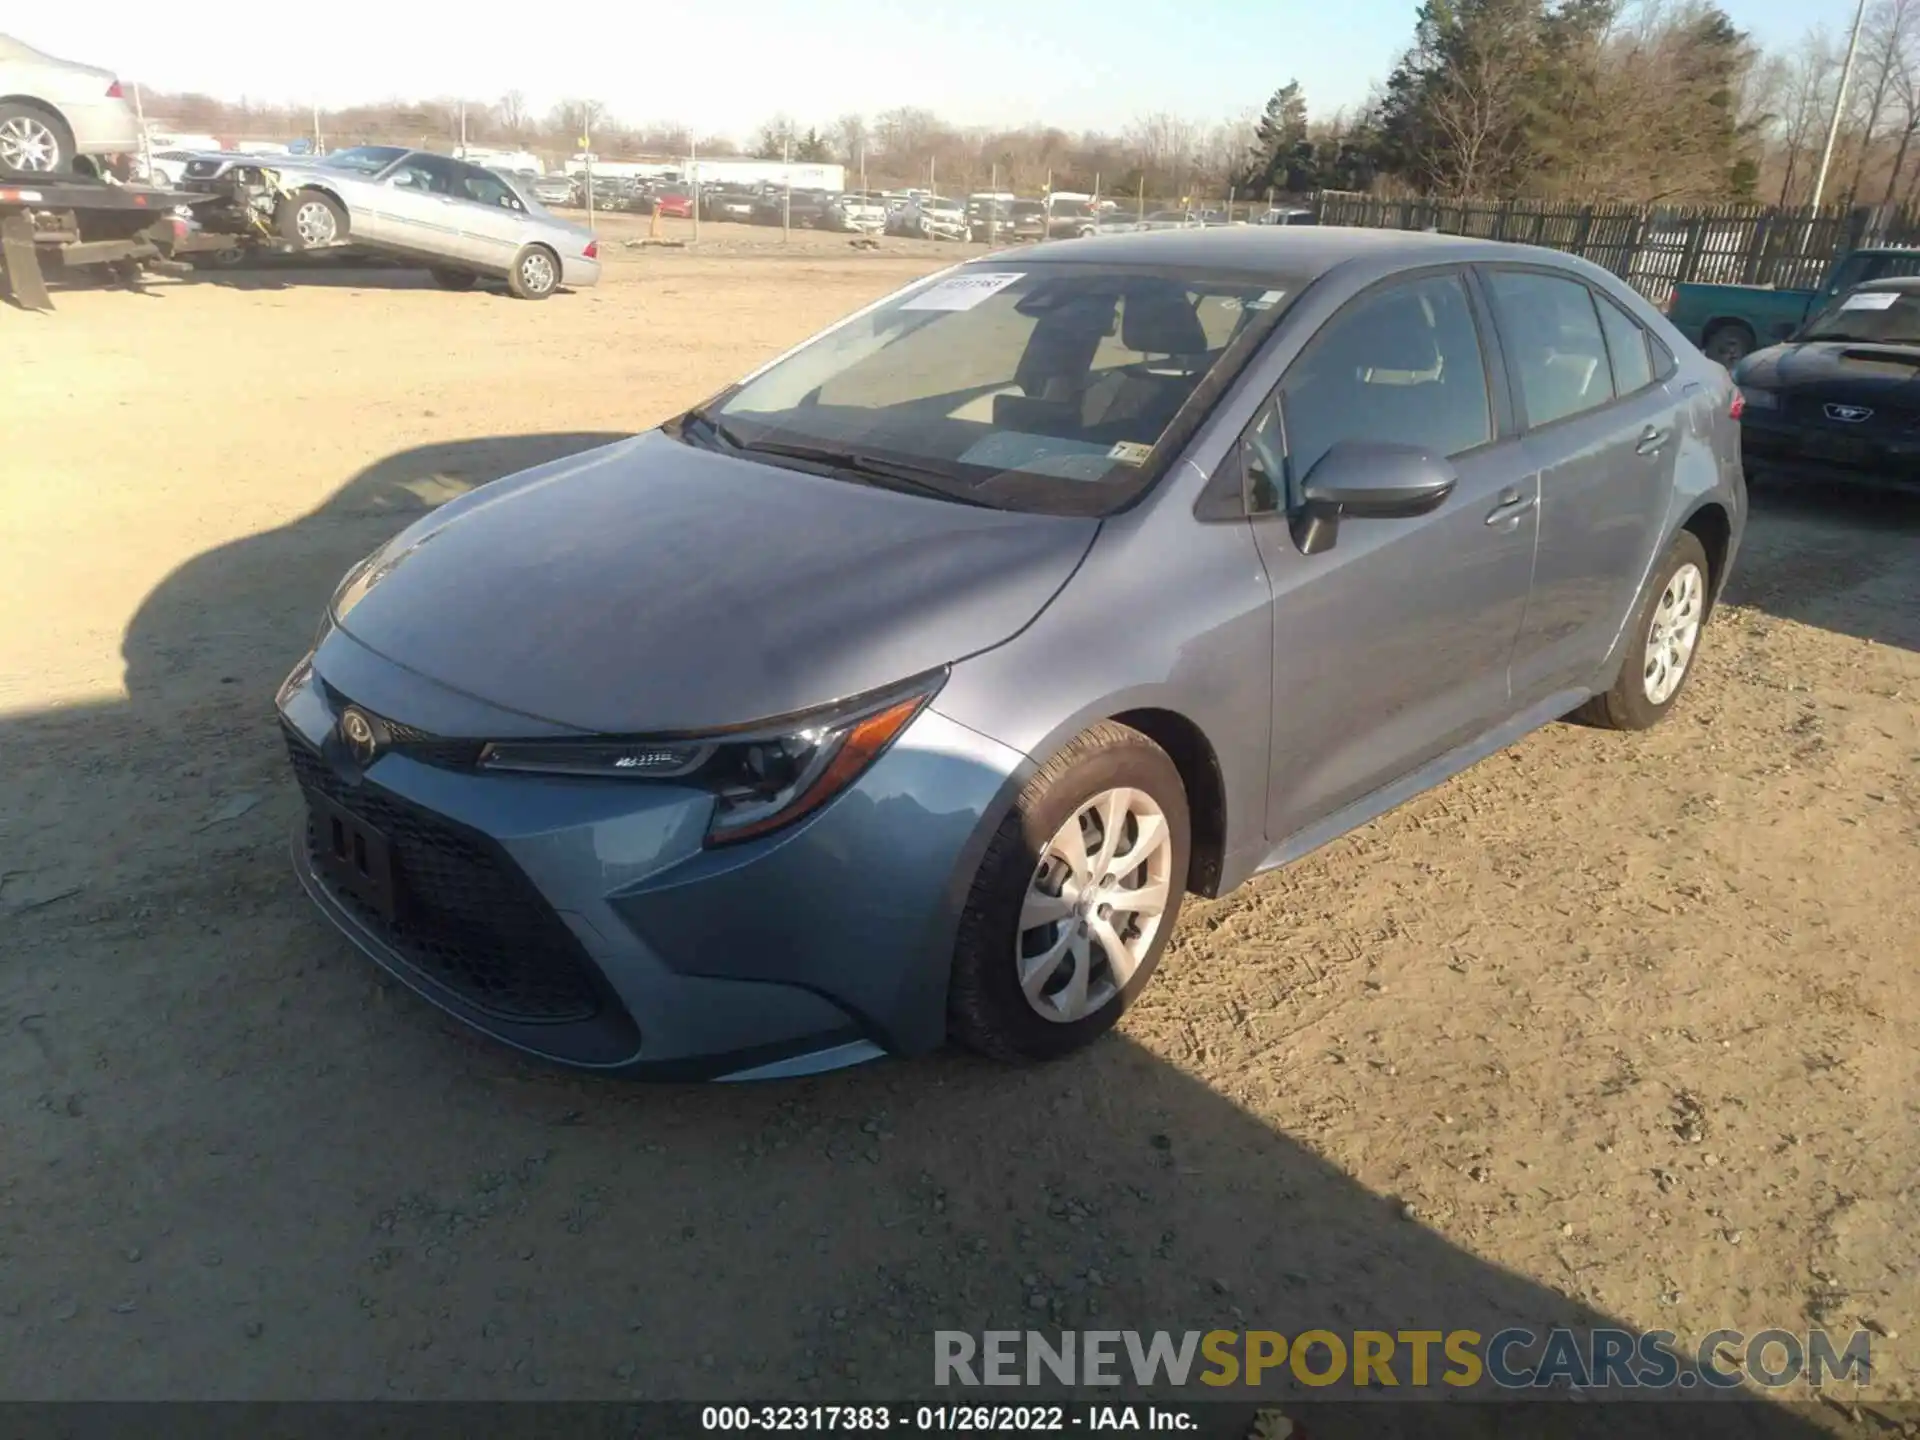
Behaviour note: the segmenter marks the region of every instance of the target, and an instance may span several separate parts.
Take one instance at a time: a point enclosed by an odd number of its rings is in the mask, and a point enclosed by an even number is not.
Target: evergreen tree
[[[1313,188],[1311,182],[1304,186],[1293,185],[1304,146],[1310,162],[1311,150],[1307,140],[1307,113],[1304,95],[1298,82],[1291,79],[1272,95],[1257,126],[1242,184],[1251,192]]]

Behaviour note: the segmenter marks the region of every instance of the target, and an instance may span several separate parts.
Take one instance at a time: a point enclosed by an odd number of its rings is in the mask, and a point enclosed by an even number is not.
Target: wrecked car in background
[[[224,197],[204,213],[207,221],[232,233],[300,252],[344,246],[421,263],[447,289],[468,289],[481,277],[504,279],[515,297],[542,300],[558,289],[592,286],[600,275],[597,243],[588,228],[553,215],[508,176],[445,156],[393,146],[359,146],[318,158],[224,154],[193,159],[184,169],[182,190]]]

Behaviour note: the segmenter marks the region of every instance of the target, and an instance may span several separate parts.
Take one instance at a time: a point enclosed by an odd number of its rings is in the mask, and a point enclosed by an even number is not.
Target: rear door
[[[493,271],[504,273],[510,269],[514,256],[528,233],[528,212],[514,191],[498,176],[479,167],[460,164],[454,187],[455,209],[463,236],[463,251],[467,258]]]
[[[1569,272],[1499,265],[1481,271],[1500,331],[1530,463],[1540,477],[1539,543],[1529,606],[1514,653],[1513,690],[1520,708],[1562,691],[1591,685],[1633,606],[1663,528],[1673,488],[1679,400],[1658,376],[1646,334],[1625,310]]]
[[[1527,456],[1511,429],[1504,383],[1488,321],[1463,272],[1448,267],[1386,282],[1362,293],[1329,319],[1283,376],[1276,401],[1256,419],[1241,443],[1257,512],[1255,528],[1273,588],[1274,686],[1268,836],[1275,844],[1497,725],[1511,713],[1507,668],[1526,604],[1534,550],[1537,495]],[[1329,448],[1347,438],[1413,444],[1451,458],[1459,483],[1438,509],[1415,518],[1343,521],[1332,549],[1303,555],[1288,521],[1300,507],[1301,482]]]

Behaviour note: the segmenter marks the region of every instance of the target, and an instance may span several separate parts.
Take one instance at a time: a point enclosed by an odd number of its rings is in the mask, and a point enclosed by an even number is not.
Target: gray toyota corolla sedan
[[[347,574],[277,701],[307,812],[294,840],[298,876],[326,915],[372,957],[442,1008],[513,1046],[572,1065],[642,1074],[743,1078],[792,1074],[959,1041],[1004,1059],[1057,1057],[1108,1029],[1149,980],[1187,892],[1213,896],[1308,852],[1562,715],[1644,729],[1676,704],[1747,513],[1733,386],[1649,305],[1605,271],[1552,252],[1433,235],[1288,227],[1173,231],[1049,243],[957,266],[867,307],[657,430],[484,486],[422,518]]]

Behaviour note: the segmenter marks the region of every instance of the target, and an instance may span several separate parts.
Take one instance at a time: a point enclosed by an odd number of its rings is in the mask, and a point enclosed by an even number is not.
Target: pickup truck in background
[[[1670,320],[1708,356],[1729,368],[1751,351],[1784,340],[1837,295],[1868,280],[1920,274],[1920,248],[1879,247],[1857,249],[1836,260],[1817,289],[1783,289],[1767,286],[1681,282],[1672,287],[1664,308]]]

